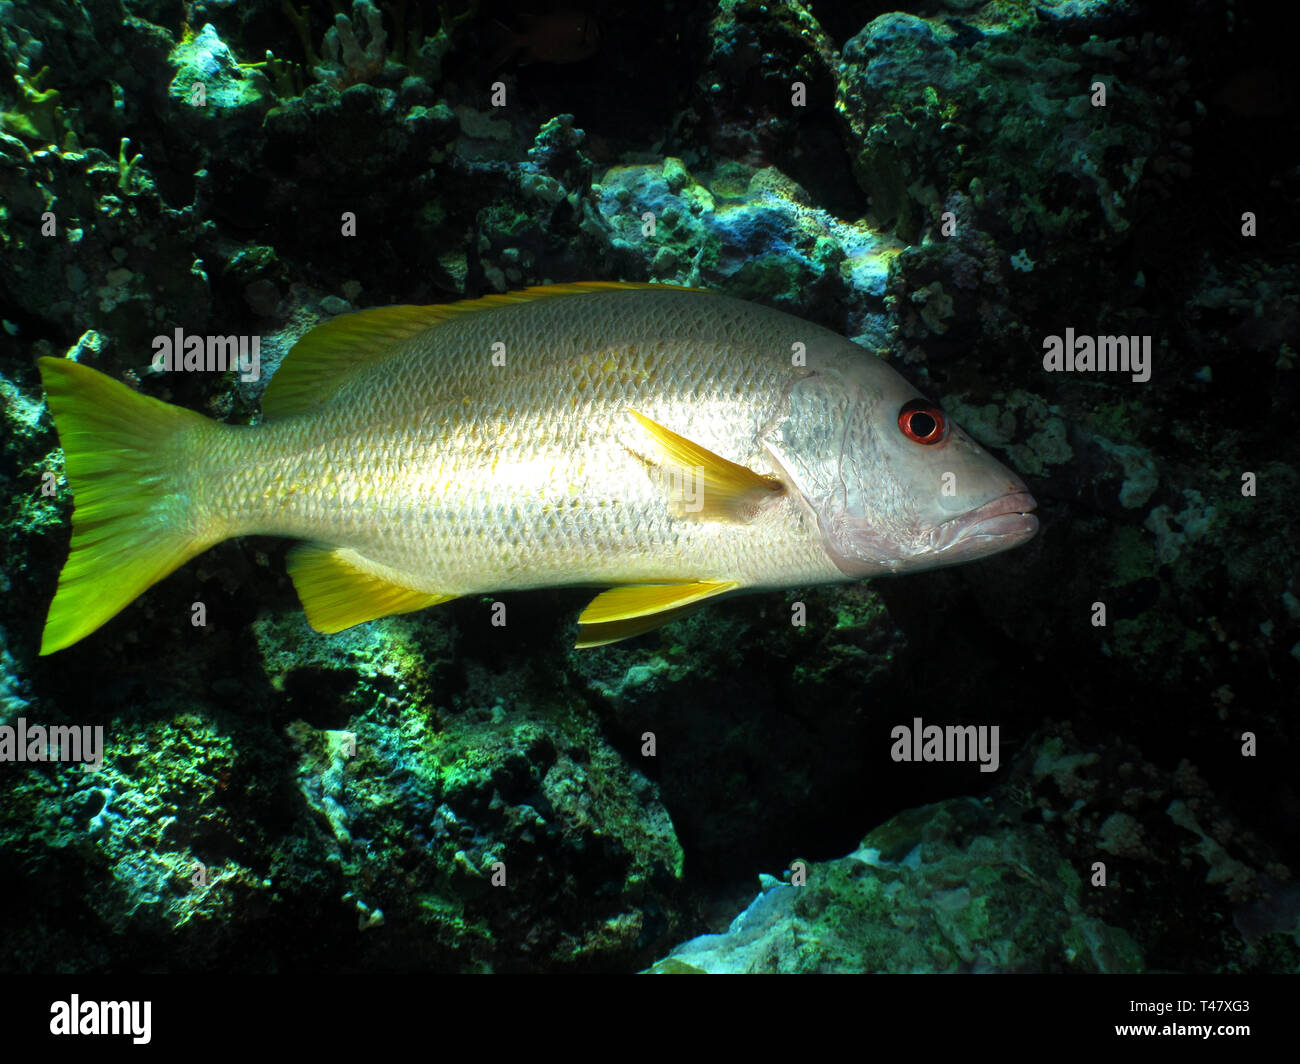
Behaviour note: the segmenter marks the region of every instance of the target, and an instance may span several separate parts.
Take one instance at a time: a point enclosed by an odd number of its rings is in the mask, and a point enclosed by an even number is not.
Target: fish
[[[489,69],[494,69],[517,56],[522,64],[541,62],[562,64],[579,62],[592,56],[600,46],[600,30],[598,21],[583,11],[565,9],[546,14],[520,14],[518,18],[522,28],[517,31],[496,20],[492,22],[491,29],[498,42],[495,52],[489,64]]]
[[[38,364],[74,503],[70,551],[48,612],[40,652],[47,655],[80,641],[189,559],[232,536],[265,535],[297,539],[285,562],[311,626],[325,634],[470,595],[566,586],[604,588],[579,616],[578,647],[597,647],[647,632],[725,596],[919,571],[981,558],[1026,542],[1038,529],[1034,500],[1025,485],[884,361],[831,330],[778,310],[709,291],[642,283],[584,282],[536,287],[443,305],[379,307],[333,317],[302,336],[275,371],[263,397],[261,423],[228,425],[148,396],[73,360],[45,357]]]

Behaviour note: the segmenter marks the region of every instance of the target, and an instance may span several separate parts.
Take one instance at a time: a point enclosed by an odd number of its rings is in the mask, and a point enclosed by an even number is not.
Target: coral
[[[1181,511],[1175,514],[1172,507],[1165,505],[1158,506],[1149,513],[1144,526],[1156,536],[1156,554],[1160,563],[1167,564],[1175,562],[1184,549],[1209,534],[1216,514],[1215,506],[1206,504],[1200,492],[1193,489],[1182,489],[1186,504]],[[1177,524],[1177,529],[1171,528],[1171,521]]]
[[[422,927],[431,956],[455,947],[458,968],[607,963],[664,933],[628,904],[656,898],[681,875],[682,855],[668,816],[655,810],[654,785],[621,762],[582,719],[555,705],[536,704],[523,687],[512,694],[508,677],[495,673],[484,678],[497,693],[492,703],[444,706],[431,718],[426,708],[439,703],[454,645],[437,614],[427,618],[378,622],[331,639],[304,630],[301,619],[259,623],[259,642],[275,687],[289,696],[326,687],[337,691],[336,727],[322,730],[297,721],[290,728],[299,761],[299,786],[343,880],[344,894],[384,913],[384,919]],[[569,904],[563,870],[578,849],[597,884],[584,893],[604,899],[579,915]],[[525,924],[535,961],[519,962],[496,946],[517,939]],[[498,902],[492,882],[501,861],[512,901]],[[581,949],[565,943],[573,933],[590,939]],[[564,935],[553,923],[566,913]]]
[[[1093,41],[1077,48],[1063,41],[1063,26],[1085,26],[1100,16],[1097,10],[1074,6],[1038,29],[1024,23],[1008,34],[993,8],[968,24],[895,13],[881,15],[845,44],[836,104],[852,144],[855,171],[878,219],[912,239],[937,220],[942,204],[952,190],[967,190],[978,178],[1013,232],[1029,236],[1028,257],[1052,260],[1066,241],[1095,239],[1091,218],[1099,211],[1110,235],[1126,232],[1141,202],[1146,163],[1167,149],[1175,125],[1187,135],[1177,99],[1167,99],[1160,73],[1129,77],[1135,66],[1118,42]],[[1098,81],[1130,102],[1121,115],[1092,106],[1090,94]],[[1152,67],[1152,51],[1143,62]]]
[[[0,246],[19,266],[5,279],[8,293],[31,308],[31,312],[62,330],[73,320],[82,331],[92,327],[130,348],[138,366],[146,364],[149,341],[158,331],[158,321],[187,314],[199,325],[208,296],[206,281],[194,268],[196,238],[209,223],[197,223],[192,208],[175,210],[165,206],[139,152],[132,155],[124,138],[114,159],[95,147],[83,152],[65,152],[39,165],[29,153],[0,157],[0,169],[25,174],[22,192],[14,196],[0,221]],[[42,212],[57,203],[56,231],[51,235],[44,234]],[[44,250],[40,256],[20,254],[40,244]]]
[[[45,54],[45,47],[29,26],[21,24],[13,0],[5,0],[0,5],[0,52],[13,71],[12,78],[17,91],[16,100],[0,107],[0,132],[8,132],[39,146],[60,144],[69,148],[76,148],[76,135],[69,127],[59,91],[44,84],[52,71],[48,64],[35,68]]]
[[[1239,827],[1186,762],[1172,773],[1159,770],[1122,742],[1083,748],[1067,727],[1034,738],[1017,757],[1010,775],[989,799],[958,798],[900,813],[870,832],[849,856],[828,862],[803,861],[801,886],[764,876],[763,890],[723,933],[702,935],[678,946],[649,970],[722,972],[1141,971],[1149,967],[1204,971],[1258,970],[1272,964],[1270,948],[1294,929],[1293,896],[1262,871],[1274,867],[1267,847]],[[1173,863],[1192,883],[1165,882],[1162,869]],[[1209,945],[1191,957],[1183,940],[1190,925],[1194,942]],[[1093,882],[1095,859],[1108,866],[1106,885]],[[1235,912],[1240,934],[1224,922],[1224,911]]]
[[[319,81],[341,90],[349,86],[369,81],[383,71],[387,58],[387,36],[379,9],[369,0],[353,0],[352,17],[339,13],[335,15],[333,26],[326,32],[322,45],[320,61],[313,65],[313,72]],[[359,39],[357,28],[364,23],[366,29],[364,45]]]
[[[1049,971],[1132,972],[1142,970],[1142,952],[1128,933],[1087,914],[1082,907],[1082,881],[1041,829],[1028,829],[997,813],[991,803],[962,798],[905,812],[868,834],[853,854],[833,862],[803,862],[804,885],[779,884],[761,893],[722,935],[703,935],[676,948],[665,960],[712,973],[1010,972]],[[664,970],[663,960],[650,970]]]
[[[0,112],[0,130],[6,130],[37,144],[53,144],[59,139],[64,127],[64,119],[59,92],[52,88],[42,88],[41,84],[49,72],[49,67],[44,67],[29,78],[19,72],[13,76],[19,91],[19,98],[13,107]]]
[[[25,680],[20,674],[16,663],[8,648],[4,630],[0,627],[0,726],[11,726],[17,718],[30,710],[30,690]],[[0,585],[7,585],[8,581],[0,573]],[[8,591],[8,587],[4,586],[3,590]]]
[[[118,188],[124,192],[129,193],[133,186],[137,168],[144,156],[140,153],[128,157],[130,142],[129,138],[122,138],[119,146],[118,165]]]
[[[616,167],[607,172],[593,189],[613,249],[634,253],[654,279],[691,285],[712,285],[735,295],[779,306],[798,306],[801,314],[816,319],[820,314],[872,348],[885,345],[888,335],[880,301],[889,260],[898,252],[898,245],[866,226],[846,222],[807,204],[805,192],[773,167],[756,171],[733,163],[701,183],[678,160],[670,157],[664,163]],[[654,234],[643,236],[646,211],[654,215]]]
[[[1020,388],[1008,394],[992,393],[985,396],[989,401],[977,408],[956,393],[945,398],[945,407],[962,426],[981,442],[1007,454],[1015,469],[1030,477],[1046,475],[1052,468],[1068,463],[1074,456],[1065,421],[1041,398]]]
[[[173,114],[191,128],[202,129],[214,126],[229,133],[259,119],[275,102],[271,87],[264,74],[254,66],[240,64],[229,46],[222,39],[211,23],[204,25],[198,34],[185,35],[172,49],[167,61],[176,70],[167,92]]]
[[[65,896],[78,895],[78,906],[109,935],[182,934],[203,923],[210,949],[222,938],[237,934],[250,893],[265,891],[270,884],[255,877],[231,854],[239,828],[213,810],[212,802],[226,784],[233,769],[233,745],[209,720],[189,715],[170,725],[120,723],[114,730],[111,754],[98,772],[84,773],[80,766],[57,766],[52,776],[30,772],[9,790],[7,807],[30,818],[25,825],[7,815],[2,826],[8,846],[26,855],[33,868],[59,867],[70,854],[80,854],[94,874],[91,880],[63,879],[55,889]],[[28,966],[31,942],[10,944],[7,963]]]

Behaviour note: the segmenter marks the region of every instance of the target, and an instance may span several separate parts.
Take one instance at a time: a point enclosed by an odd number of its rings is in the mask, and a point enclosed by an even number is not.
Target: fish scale
[[[235,482],[222,475],[232,460],[224,448],[200,481],[220,485],[204,513],[221,537],[255,533],[311,539],[347,547],[413,578],[411,586],[432,593],[462,594],[570,583],[624,583],[726,577],[752,586],[779,586],[838,576],[810,536],[808,516],[793,502],[751,527],[670,520],[661,492],[626,443],[634,437],[624,409],[630,405],[727,458],[770,474],[776,469],[761,458],[755,435],[770,411],[782,367],[779,354],[737,356],[756,347],[731,315],[674,314],[683,292],[640,292],[634,306],[619,292],[583,296],[583,313],[567,323],[555,301],[524,304],[438,326],[401,353],[357,374],[349,385],[311,414],[243,433],[245,452],[234,460],[250,472]],[[359,520],[348,521],[309,471],[332,469],[344,500],[357,500]],[[491,344],[505,343],[505,366],[491,364]],[[607,339],[661,335],[655,344]],[[276,492],[284,484],[302,484],[291,496]],[[537,336],[554,336],[557,342],[543,350]],[[586,387],[563,387],[576,378]],[[602,332],[602,315],[614,324]]]

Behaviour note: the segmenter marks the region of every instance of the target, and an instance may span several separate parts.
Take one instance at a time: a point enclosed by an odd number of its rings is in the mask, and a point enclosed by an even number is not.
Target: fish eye
[[[901,430],[908,439],[924,445],[930,445],[940,442],[945,438],[947,426],[945,417],[936,405],[924,399],[914,399],[905,404],[900,410],[898,417],[898,423]]]

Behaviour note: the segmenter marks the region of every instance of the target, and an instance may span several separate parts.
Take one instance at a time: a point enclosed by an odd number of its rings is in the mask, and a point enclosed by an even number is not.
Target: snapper
[[[446,305],[385,307],[339,316],[314,328],[293,347],[264,394],[262,424],[226,425],[138,393],[97,371],[67,360],[43,357],[38,364],[63,449],[74,506],[71,548],[43,631],[42,655],[80,641],[191,557],[232,536],[269,535],[298,539],[286,562],[311,626],[326,633],[471,594],[574,585],[606,587],[579,616],[579,646],[600,646],[648,631],[723,595],[924,570],[976,559],[1025,543],[1036,531],[1035,502],[1019,478],[984,451],[889,365],[833,332],[776,310],[705,291],[653,285],[596,282],[547,286]]]

